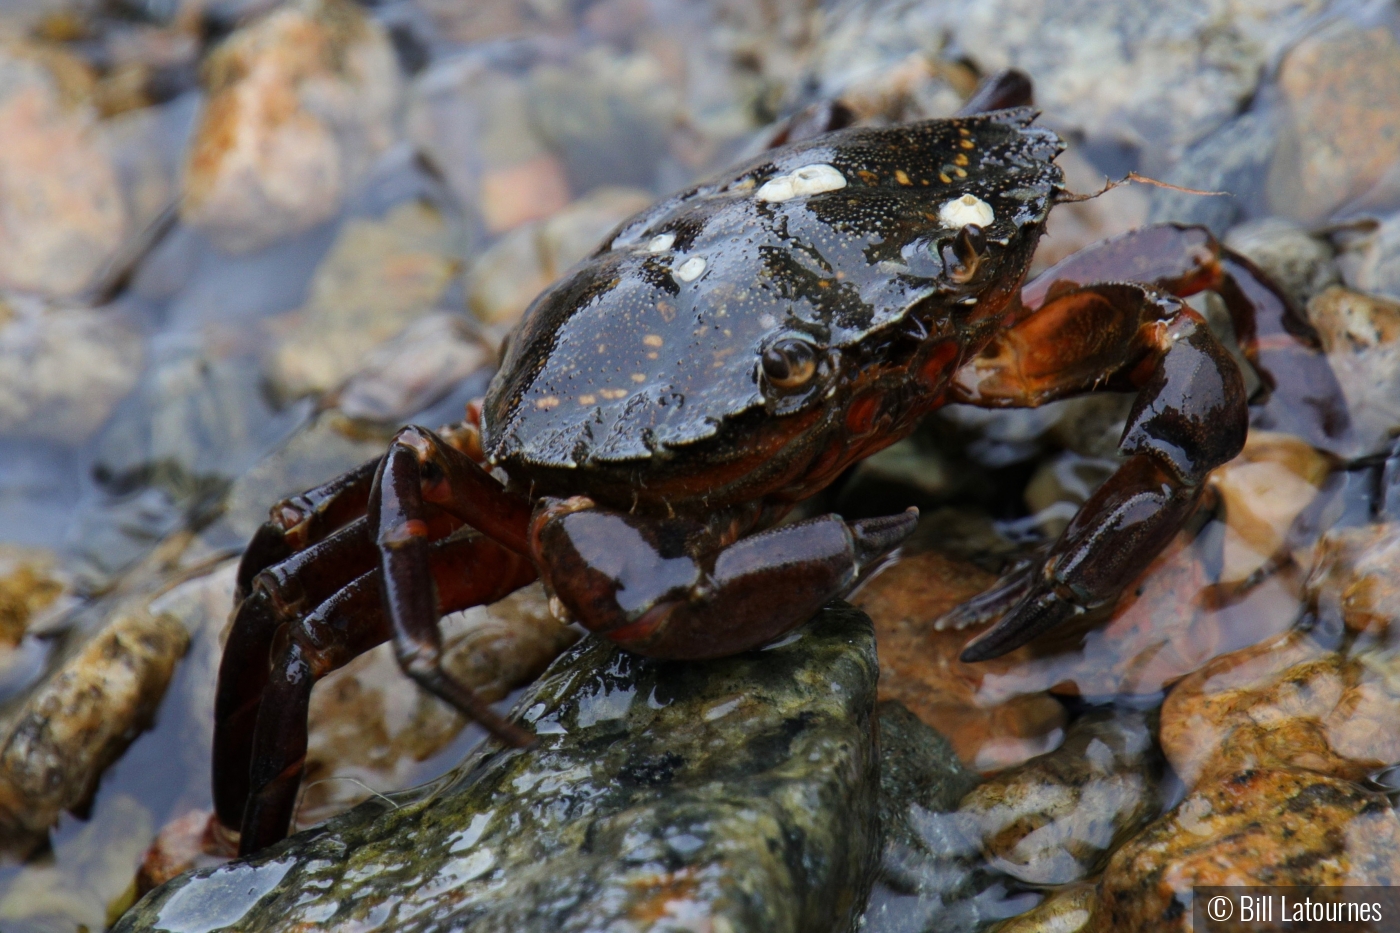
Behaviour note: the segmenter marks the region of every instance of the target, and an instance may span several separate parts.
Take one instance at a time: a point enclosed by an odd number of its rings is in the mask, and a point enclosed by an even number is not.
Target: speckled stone
[[[174,933],[233,925],[239,931],[340,929],[513,931],[710,930],[715,932],[847,930],[864,905],[875,846],[877,763],[871,725],[877,673],[872,625],[861,613],[837,602],[793,636],[767,649],[707,664],[644,661],[590,637],[566,653],[520,701],[517,714],[542,740],[533,751],[515,751],[488,744],[441,781],[365,805],[250,859],[184,875],[153,892],[118,923],[120,933],[161,929]]]
[[[994,777],[973,790],[960,805],[960,813],[970,816],[990,865],[1012,876],[1033,884],[1063,884],[1083,879],[1101,865],[1116,843],[1126,838],[1159,812],[1158,782],[1161,774],[1161,757],[1155,749],[1146,717],[1139,712],[1093,712],[1080,717],[1071,727],[1061,748]]]
[[[1114,853],[1103,875],[1096,929],[1102,933],[1131,930],[1135,933],[1173,933],[1190,929],[1192,886],[1240,885],[1392,885],[1400,881],[1400,821],[1386,797],[1346,781],[1306,770],[1242,771],[1199,787],[1176,807]]]

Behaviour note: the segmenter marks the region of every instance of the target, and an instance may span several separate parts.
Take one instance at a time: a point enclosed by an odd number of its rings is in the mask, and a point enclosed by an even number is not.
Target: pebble
[[[401,333],[370,352],[359,369],[326,401],[350,418],[390,423],[402,422],[447,394],[460,382],[490,366],[495,354],[460,315],[443,312],[434,312],[409,324]]]
[[[481,254],[469,270],[466,283],[468,309],[494,332],[502,334],[514,325],[531,301],[562,273],[597,248],[604,237],[627,218],[649,205],[653,199],[646,192],[631,188],[606,187],[594,191],[545,219],[525,224],[509,232]]]
[[[1379,182],[1400,157],[1400,43],[1387,26],[1364,27],[1341,18],[1311,33],[1289,51],[1280,64],[1276,84],[1281,94],[1285,126],[1267,181],[1269,205],[1275,212],[1305,223],[1319,223]]]
[[[73,607],[76,601],[71,593],[72,582],[57,566],[56,555],[45,549],[0,545],[0,659],[17,647],[31,628],[42,628],[46,621]]]
[[[1170,933],[1190,930],[1192,886],[1226,885],[1392,885],[1400,882],[1400,821],[1387,798],[1344,780],[1304,770],[1247,770],[1220,777],[1197,788],[1168,813],[1113,854],[1100,882],[1099,929]]]
[[[249,859],[186,874],[149,894],[117,923],[119,933],[187,927],[198,917],[218,916],[248,932],[292,926],[370,924],[383,931],[469,925],[477,931],[539,929],[578,931],[641,926],[721,930],[836,931],[848,929],[863,906],[878,835],[875,817],[878,764],[871,731],[877,673],[872,630],[863,615],[836,602],[781,646],[713,662],[676,664],[640,660],[591,637],[574,646],[519,702],[516,713],[542,738],[535,750],[503,750],[491,742],[440,782],[361,806],[325,825]]]
[[[1319,541],[1305,590],[1306,603],[1317,618],[1325,623],[1339,621],[1348,631],[1369,636],[1368,642],[1389,645],[1395,634],[1400,634],[1400,525],[1393,522],[1329,530]]]
[[[1185,786],[1196,786],[1211,775],[1249,768],[1298,767],[1355,780],[1400,760],[1400,691],[1392,684],[1394,663],[1382,655],[1350,655],[1326,649],[1302,633],[1288,633],[1263,643],[1217,658],[1177,684],[1164,703],[1161,716],[1161,746]]]
[[[1335,286],[1315,296],[1307,307],[1308,318],[1317,329],[1328,354],[1328,360],[1346,398],[1352,422],[1352,440],[1355,454],[1374,453],[1400,425],[1400,302]]]
[[[1250,209],[1257,208],[1264,200],[1264,180],[1277,144],[1279,120],[1271,109],[1254,109],[1221,126],[1188,148],[1178,161],[1159,177],[1163,182],[1196,191],[1228,192],[1229,196],[1208,196],[1165,188],[1154,188],[1150,195],[1149,223],[1171,222],[1204,225],[1218,237],[1224,236]]]
[[[997,578],[973,565],[930,551],[900,559],[853,595],[853,602],[868,613],[874,622],[880,649],[880,699],[899,701],[923,721],[949,739],[962,761],[985,773],[1014,765],[1054,748],[1063,736],[1065,709],[1046,693],[1035,691],[987,702],[978,693],[986,676],[1011,670],[1031,657],[1025,648],[1000,659],[982,664],[964,664],[956,658],[975,630],[936,632],[932,622],[952,608],[990,586]]]
[[[0,156],[0,287],[31,291],[53,297],[74,297],[88,287],[121,247],[129,222],[116,171],[104,142],[90,98],[91,78],[84,64],[56,48],[6,41],[0,43],[0,137],[6,141]]]
[[[1224,237],[1223,244],[1248,258],[1291,298],[1298,309],[1306,308],[1313,297],[1329,287],[1340,283],[1340,276],[1335,260],[1336,251],[1326,239],[1313,235],[1293,222],[1279,217],[1267,217],[1233,226]]]
[[[231,252],[253,252],[284,236],[307,229],[336,215],[342,201],[394,140],[402,84],[393,47],[384,29],[347,0],[294,0],[241,27],[207,57],[202,67],[207,97],[186,158],[180,214],[183,221],[206,232],[221,248]]]
[[[990,866],[1026,883],[1058,886],[1081,880],[1096,872],[1112,850],[1158,814],[1160,806],[1159,782],[1163,768],[1145,715],[1133,712],[1094,712],[1082,716],[1070,726],[1063,744],[1056,750],[993,776],[967,794],[958,811],[971,817]]]
[[[140,334],[119,316],[109,311],[52,303],[32,296],[0,294],[0,433],[14,437],[48,440],[75,446],[87,439],[109,416],[117,404],[135,386],[141,370],[143,351]]]
[[[0,833],[9,845],[21,847],[43,837],[64,811],[82,807],[92,796],[102,773],[149,724],[189,640],[184,627],[171,615],[153,614],[137,603],[116,607],[106,622],[70,653],[66,653],[56,668],[7,713],[0,725]]]
[[[430,313],[457,273],[459,264],[450,253],[451,230],[438,212],[424,203],[411,200],[392,209],[380,220],[359,218],[347,221],[313,277],[306,302],[299,309],[268,322],[278,344],[268,360],[267,374],[277,394],[285,400],[332,390],[364,365],[369,352]]]
[[[1375,293],[1393,300],[1400,300],[1400,215],[1390,214],[1369,230],[1370,224],[1357,224],[1364,229],[1339,231],[1335,236],[1340,242],[1342,251],[1338,258],[1338,264],[1348,287],[1360,292]]]
[[[988,933],[1091,933],[1096,930],[1099,907],[1099,893],[1097,884],[1079,883],[1057,888],[1047,895],[1044,901],[1028,912],[991,927]]]

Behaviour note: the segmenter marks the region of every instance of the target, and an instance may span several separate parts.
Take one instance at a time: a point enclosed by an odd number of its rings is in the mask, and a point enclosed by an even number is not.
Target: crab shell
[[[710,508],[769,494],[801,499],[835,476],[837,468],[903,436],[922,413],[937,405],[952,369],[989,339],[1022,279],[1063,177],[1053,160],[1064,146],[1054,132],[1031,125],[1036,112],[1020,108],[961,118],[838,131],[767,152],[746,164],[661,202],[628,220],[593,253],[535,300],[512,335],[483,407],[483,441],[489,460],[538,494],[586,494],[621,507]],[[765,348],[792,338],[812,343],[819,361],[815,377],[795,391],[779,389],[764,378],[760,360]],[[973,271],[953,268],[952,249],[963,225],[977,220],[986,240]]]

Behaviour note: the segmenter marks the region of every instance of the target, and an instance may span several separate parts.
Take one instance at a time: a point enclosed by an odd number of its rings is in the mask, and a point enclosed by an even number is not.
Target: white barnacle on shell
[[[827,163],[815,163],[797,168],[789,173],[772,178],[756,191],[756,200],[770,202],[783,202],[796,197],[836,190],[846,187],[847,181],[840,171]]]
[[[969,193],[947,202],[940,208],[939,215],[941,222],[947,226],[959,229],[970,224],[986,228],[995,218],[994,210],[988,203]]]
[[[674,276],[684,282],[691,282],[700,276],[704,271],[708,263],[702,256],[692,256],[675,269]]]
[[[674,234],[668,233],[663,233],[653,237],[647,242],[646,249],[651,253],[659,253],[667,251],[674,245],[676,238]]]

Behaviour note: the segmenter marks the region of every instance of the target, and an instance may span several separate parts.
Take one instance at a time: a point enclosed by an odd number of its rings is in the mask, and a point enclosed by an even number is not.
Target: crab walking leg
[[[998,624],[967,645],[963,661],[982,661],[1011,651],[1047,630],[1114,600],[1171,539],[1191,515],[1210,470],[1239,454],[1248,429],[1248,412],[1240,370],[1200,317],[1175,298],[1138,285],[1094,285],[1058,293],[1017,326],[998,335],[985,351],[957,373],[951,400],[987,407],[1032,407],[1099,387],[1139,391],[1118,449],[1128,458],[1114,475],[1089,498],[1051,549],[1027,592]]]
[[[379,573],[371,571],[353,580],[308,615],[285,626],[279,633],[268,682],[257,712],[257,723],[243,761],[228,761],[228,766],[246,774],[246,803],[241,816],[240,854],[250,854],[287,835],[303,773],[307,742],[307,710],[313,683],[393,636],[393,629],[383,610],[383,596]],[[432,543],[429,556],[430,574],[439,597],[439,614],[495,602],[535,579],[535,570],[528,560],[473,531],[464,531],[446,540]]]
[[[1204,227],[1165,224],[1139,229],[1089,247],[1071,255],[1027,284],[1021,294],[1022,305],[1032,313],[1052,296],[1067,289],[1094,282],[1127,281],[1146,283],[1183,298],[1210,289],[1222,298],[1230,314],[1238,343],[1270,394],[1257,409],[1256,426],[1298,435],[1319,448],[1335,450],[1347,436],[1350,422],[1345,399],[1322,350],[1317,333],[1298,310],[1249,260],[1223,247]]]
[[[238,569],[235,602],[251,591],[253,579],[258,573],[322,539],[363,515],[379,460],[375,458],[319,486],[282,500],[272,507],[270,520],[260,527],[245,550]]]
[[[533,736],[499,716],[471,690],[456,681],[441,668],[442,646],[437,595],[429,560],[429,534],[425,496],[473,495],[478,501],[451,499],[450,506],[464,519],[516,553],[522,553],[511,545],[524,539],[525,527],[512,528],[506,523],[519,512],[528,516],[528,506],[506,493],[501,485],[463,454],[454,451],[425,429],[410,427],[399,432],[384,459],[371,496],[368,515],[379,553],[384,612],[390,622],[396,657],[403,671],[422,687],[508,744],[524,748],[533,743]]]
[[[247,792],[247,764],[254,726],[269,673],[268,661],[277,631],[322,603],[356,577],[375,568],[377,553],[369,534],[368,520],[362,516],[319,542],[309,546],[254,576],[249,594],[239,602],[221,660],[216,690],[213,765],[215,811],[226,826],[237,827]],[[435,510],[430,529],[434,538],[446,537],[460,526],[456,519]]]
[[[742,539],[721,549],[706,546],[707,536],[699,522],[639,520],[629,514],[597,507],[585,498],[546,501],[532,523],[532,539],[547,585],[584,626],[641,655],[671,659],[704,659],[730,655],[763,645],[807,621],[826,602],[845,590],[864,566],[899,544],[912,532],[918,519],[915,508],[899,515],[848,523],[833,515],[788,525]]]

